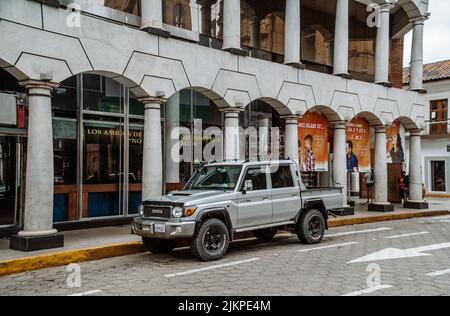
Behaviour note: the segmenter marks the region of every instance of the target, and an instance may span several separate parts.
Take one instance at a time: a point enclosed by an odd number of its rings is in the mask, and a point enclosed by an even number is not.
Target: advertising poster
[[[396,122],[389,127],[386,132],[387,144],[387,157],[388,163],[400,164],[405,162],[405,154],[404,149],[405,139],[405,135],[404,131],[400,122]]]
[[[363,173],[371,171],[370,137],[370,129],[369,122],[365,119],[361,117],[355,117],[350,123],[347,128],[346,133],[346,144],[347,166],[347,172],[361,172]]]
[[[299,152],[301,171],[304,172],[311,172],[328,171],[329,150],[328,149],[328,123],[327,119],[323,114],[314,112],[307,112],[298,122],[299,146]]]

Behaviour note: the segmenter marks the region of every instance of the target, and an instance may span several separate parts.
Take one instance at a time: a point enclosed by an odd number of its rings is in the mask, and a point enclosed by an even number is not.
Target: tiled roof
[[[447,61],[443,61],[427,64],[424,65],[424,71],[423,78],[424,82],[439,80],[446,79],[450,79],[450,60],[445,60]],[[403,68],[403,83],[408,85],[410,77],[410,68]]]

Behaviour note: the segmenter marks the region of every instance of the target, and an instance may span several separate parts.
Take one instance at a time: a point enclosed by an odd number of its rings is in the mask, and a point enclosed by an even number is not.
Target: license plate
[[[155,232],[158,233],[164,233],[166,232],[166,228],[164,224],[155,224]]]

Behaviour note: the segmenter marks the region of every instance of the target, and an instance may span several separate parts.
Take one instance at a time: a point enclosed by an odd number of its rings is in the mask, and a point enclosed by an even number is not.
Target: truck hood
[[[188,206],[193,206],[200,202],[202,204],[215,202],[217,200],[226,200],[233,192],[228,192],[216,190],[188,190],[186,191],[175,191],[165,196],[157,197],[145,202],[146,203],[156,202],[161,203],[167,202],[168,203],[179,203]]]

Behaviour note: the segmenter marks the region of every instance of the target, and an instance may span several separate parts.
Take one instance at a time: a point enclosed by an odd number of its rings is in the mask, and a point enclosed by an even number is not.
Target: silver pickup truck
[[[329,188],[307,189],[302,182],[297,165],[294,161],[227,162],[208,164],[195,174],[184,190],[171,193],[142,203],[139,216],[134,219],[132,226],[133,232],[143,238],[143,243],[147,250],[153,253],[164,253],[172,251],[176,246],[176,240],[189,238],[193,255],[204,261],[220,260],[225,254],[236,233],[253,232],[256,237],[263,241],[270,241],[281,227],[296,233],[300,241],[307,244],[321,243],[327,227],[328,211],[342,209],[343,197],[341,188]]]

